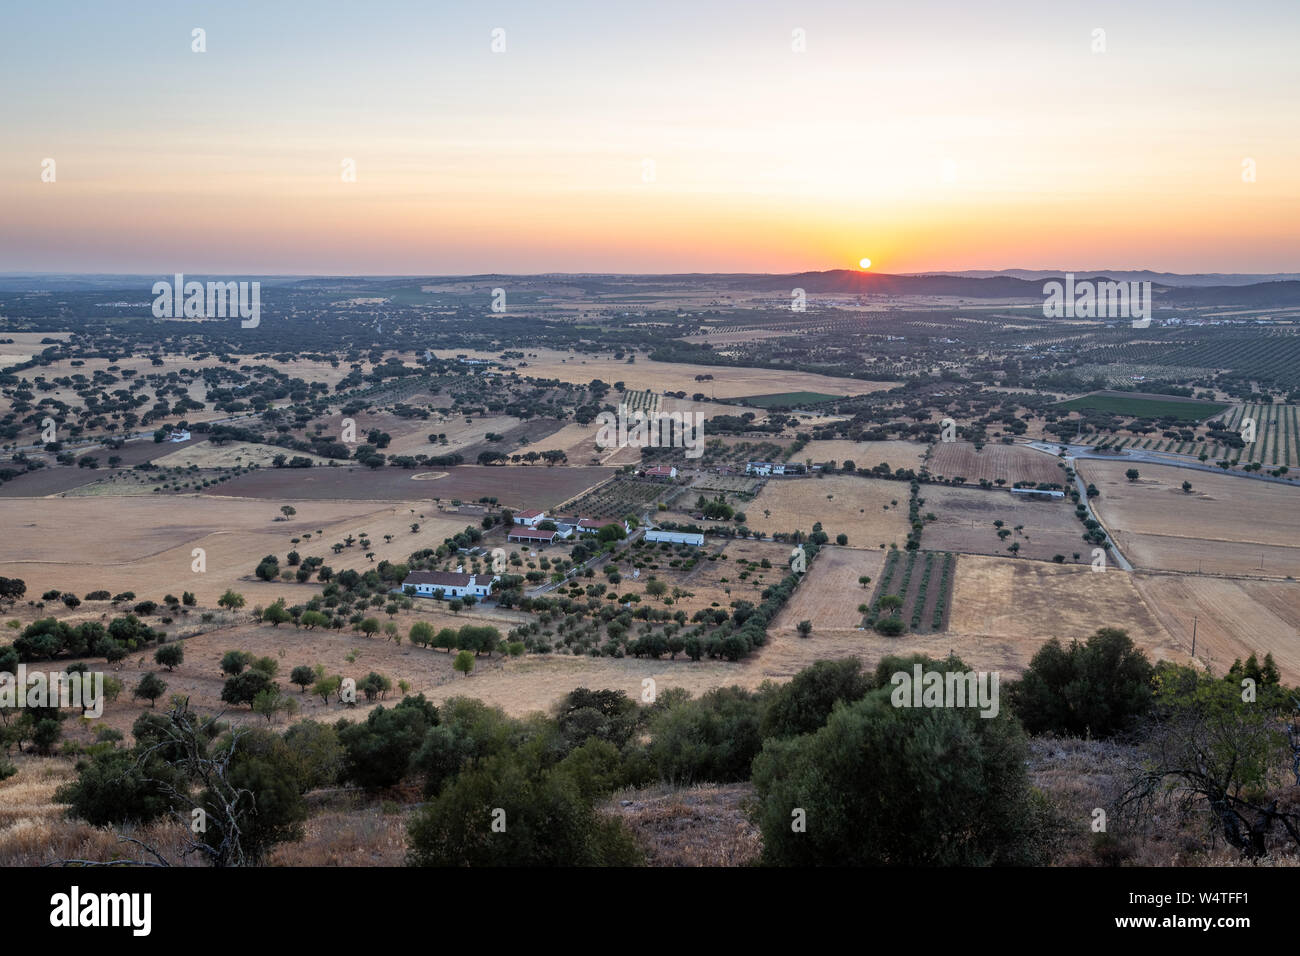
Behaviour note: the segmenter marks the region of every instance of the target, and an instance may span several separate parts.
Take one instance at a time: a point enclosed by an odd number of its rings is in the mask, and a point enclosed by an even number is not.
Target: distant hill
[[[501,285],[523,293],[551,294],[561,290],[591,295],[655,293],[686,289],[736,294],[768,293],[786,295],[795,287],[812,294],[841,294],[894,297],[943,297],[974,300],[1005,299],[1043,300],[1046,281],[1064,281],[1064,273],[1029,270],[920,274],[890,274],[840,269],[789,274],[630,274],[552,273],[537,275],[488,274],[452,276],[218,276],[190,273],[185,278],[200,281],[223,278],[258,280],[268,287],[287,286],[303,291],[386,295],[427,285],[456,287],[461,291],[480,290]],[[1211,275],[1181,276],[1147,271],[1103,270],[1074,273],[1076,281],[1151,281],[1156,307],[1227,306],[1254,308],[1300,306],[1300,273],[1275,276]],[[37,274],[0,274],[0,291],[17,292],[125,291],[141,295],[163,276]]]

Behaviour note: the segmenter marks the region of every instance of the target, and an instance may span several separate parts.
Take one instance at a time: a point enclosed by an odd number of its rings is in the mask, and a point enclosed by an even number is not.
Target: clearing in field
[[[1134,583],[1163,625],[1190,649],[1194,627],[1196,639],[1196,657],[1217,675],[1223,675],[1236,659],[1244,659],[1254,652],[1262,662],[1264,655],[1271,652],[1286,684],[1300,683],[1300,583],[1233,580],[1179,575],[1134,574]]]
[[[1264,577],[1300,576],[1300,488],[1237,476],[1148,464],[1083,460],[1078,462],[1080,476],[1098,486],[1102,495],[1092,501],[1094,509],[1125,557],[1136,567],[1193,572]],[[1126,478],[1128,468],[1137,468],[1140,478],[1134,483]],[[1180,487],[1185,480],[1192,484],[1192,493],[1184,493]]]
[[[744,506],[747,526],[769,535],[778,532],[811,531],[814,524],[820,522],[832,541],[841,533],[846,534],[850,548],[880,549],[905,542],[908,533],[907,504],[909,489],[906,483],[880,479],[868,479],[852,475],[831,475],[821,478],[772,478],[755,498]]]
[[[972,442],[938,442],[931,447],[927,468],[937,478],[951,478],[963,477],[968,484],[976,484],[983,479],[999,486],[1013,487],[1019,481],[1064,486],[1067,480],[1060,460],[1049,454],[1035,450],[1024,445],[986,444],[978,452]]]
[[[1086,563],[1091,550],[1082,539],[1084,529],[1068,500],[1014,495],[1008,491],[959,488],[927,484],[921,486],[922,514],[933,513],[937,519],[925,525],[922,541],[924,547],[973,554],[998,555],[1049,561],[1059,554],[1069,563],[1077,551]]]

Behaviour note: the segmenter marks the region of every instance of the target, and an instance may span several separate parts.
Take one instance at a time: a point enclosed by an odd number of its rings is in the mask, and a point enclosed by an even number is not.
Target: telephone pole
[[[1195,653],[1197,629],[1197,625],[1198,617],[1194,616],[1193,636],[1192,649],[1192,657],[1195,658]]]

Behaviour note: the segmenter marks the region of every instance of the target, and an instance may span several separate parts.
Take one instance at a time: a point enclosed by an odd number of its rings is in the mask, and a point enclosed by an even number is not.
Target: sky
[[[1294,0],[1027,2],[680,0],[586,2],[149,2],[109,4],[45,0],[0,12],[0,271],[263,274],[435,274],[575,272],[782,272],[855,267],[864,256],[882,273],[1012,268],[1138,268],[1182,272],[1300,272],[1300,4]],[[196,27],[207,49],[194,52]]]

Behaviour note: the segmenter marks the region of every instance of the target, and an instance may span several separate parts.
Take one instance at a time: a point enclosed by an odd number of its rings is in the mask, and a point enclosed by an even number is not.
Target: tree
[[[155,706],[156,700],[166,692],[167,684],[152,671],[143,676],[133,692],[133,699],[149,699],[151,708]]]
[[[313,694],[321,697],[324,704],[328,706],[330,697],[339,690],[343,679],[339,676],[336,675],[332,676],[320,676],[317,680],[312,689]]]
[[[281,712],[294,713],[297,709],[297,701],[291,698],[284,697],[276,687],[272,686],[263,689],[256,694],[251,704],[252,710],[267,720],[268,724],[272,722],[275,716]]]
[[[1139,479],[1140,475],[1139,471],[1135,468],[1126,469],[1125,475],[1130,482],[1135,482]]]
[[[430,728],[439,722],[438,710],[421,696],[405,699],[390,710],[379,704],[362,723],[341,722],[338,732],[339,741],[345,752],[341,777],[370,790],[394,786],[406,776],[413,755],[420,746]]]
[[[157,664],[165,667],[170,671],[183,662],[184,655],[183,648],[178,642],[161,646],[155,652],[154,659]]]
[[[416,621],[410,628],[408,634],[408,638],[411,643],[422,647],[426,647],[433,643],[435,633],[431,623],[424,621]]]
[[[466,650],[462,650],[457,654],[452,667],[457,671],[463,673],[467,679],[474,668],[475,662],[475,655]]]
[[[244,607],[246,602],[242,595],[229,589],[218,599],[218,605],[223,608],[230,610],[237,610]]]
[[[801,638],[808,638],[812,634],[813,626],[810,620],[802,620],[797,625],[797,630]]]
[[[312,667],[305,665],[300,665],[293,668],[290,675],[290,683],[300,686],[302,693],[305,693],[308,686],[314,683],[317,679],[316,672]]]
[[[641,853],[622,822],[595,811],[593,793],[583,788],[580,771],[568,765],[543,770],[526,765],[506,753],[489,758],[482,766],[462,771],[438,796],[415,812],[410,822],[408,863],[417,866],[626,866],[641,862]],[[484,812],[486,807],[499,811],[510,838],[492,834],[493,817]]]
[[[1084,644],[1074,640],[1067,649],[1053,638],[1036,652],[1021,680],[1007,687],[1009,704],[1031,735],[1051,732],[1063,735],[1107,738],[1128,728],[1151,707],[1153,669],[1144,654],[1136,647],[1123,629],[1100,628]]]
[[[1167,805],[1183,818],[1213,819],[1225,840],[1246,859],[1255,860],[1278,851],[1293,852],[1300,847],[1300,815],[1296,795],[1300,787],[1300,736],[1296,732],[1297,705],[1291,693],[1275,684],[1261,684],[1252,700],[1243,700],[1243,687],[1232,673],[1223,679],[1165,662],[1156,669],[1157,692],[1151,725],[1141,742],[1142,757],[1118,803],[1122,814],[1143,818]],[[1275,834],[1281,837],[1281,843],[1272,845]]]
[[[286,519],[293,517],[297,513],[295,508],[293,506],[285,505],[280,508],[281,512]]]
[[[313,610],[306,610],[300,616],[299,621],[299,625],[309,630],[319,627],[328,627],[330,618],[324,613]]]
[[[1026,773],[1027,746],[1015,719],[1004,711],[988,720],[973,708],[909,708],[892,706],[890,687],[834,709],[823,727],[808,735],[768,739],[753,764],[753,779],[758,798],[757,819],[763,835],[763,860],[772,865],[945,865],[1034,864],[1044,859],[1040,830],[1045,813],[1032,794]],[[806,820],[806,831],[793,825]]]
[[[762,717],[761,728],[762,737],[791,737],[814,732],[823,726],[837,702],[855,702],[874,688],[870,677],[861,673],[861,662],[855,658],[837,661],[820,661],[801,671],[775,692]]]
[[[251,668],[241,673],[231,677],[225,682],[221,695],[221,701],[235,705],[248,704],[251,708],[259,694],[267,690],[275,690],[278,694],[278,687],[263,671]]]
[[[262,620],[271,623],[275,627],[292,619],[292,616],[285,607],[283,599],[273,603],[265,609],[262,616]]]
[[[1189,481],[1185,480],[1182,484],[1182,489],[1185,494],[1191,493],[1193,489],[1193,484]]]
[[[377,618],[371,617],[363,619],[358,625],[358,629],[368,637],[372,636],[381,630],[381,626]]]
[[[253,662],[253,655],[244,651],[232,650],[226,652],[221,659],[219,666],[223,673],[233,676],[239,674]]]

